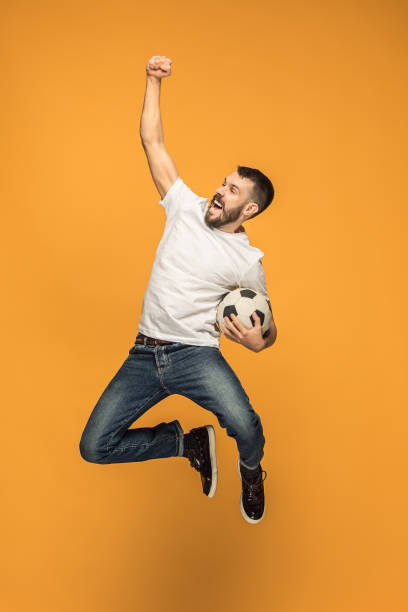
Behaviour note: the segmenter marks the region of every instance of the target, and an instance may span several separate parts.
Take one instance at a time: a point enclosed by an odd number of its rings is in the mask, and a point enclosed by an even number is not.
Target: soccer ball
[[[232,322],[230,314],[235,314],[240,322],[248,329],[255,325],[255,321],[251,315],[255,310],[260,319],[262,334],[264,337],[270,326],[272,319],[272,312],[269,300],[262,294],[258,293],[251,289],[239,287],[224,295],[217,308],[216,325],[219,331],[222,332],[224,322],[223,317],[228,316]]]

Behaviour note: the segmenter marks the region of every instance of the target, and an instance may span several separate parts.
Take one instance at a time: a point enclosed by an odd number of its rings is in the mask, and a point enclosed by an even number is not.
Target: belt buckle
[[[154,345],[159,345],[160,343],[160,341],[156,339],[154,339]]]

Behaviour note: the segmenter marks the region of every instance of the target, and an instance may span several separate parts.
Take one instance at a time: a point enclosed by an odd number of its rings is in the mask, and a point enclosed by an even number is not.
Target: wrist
[[[159,86],[161,83],[161,81],[162,79],[156,76],[152,75],[150,75],[146,73],[146,78],[147,82],[152,83],[157,83]]]
[[[255,345],[256,346],[251,347],[253,351],[257,353],[262,351],[266,346],[265,339],[262,338],[260,342]]]

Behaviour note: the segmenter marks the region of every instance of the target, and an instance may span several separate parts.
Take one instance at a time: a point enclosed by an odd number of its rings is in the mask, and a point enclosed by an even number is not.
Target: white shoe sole
[[[212,425],[207,425],[206,428],[208,432],[209,440],[209,448],[211,464],[212,476],[212,482],[210,490],[208,494],[210,498],[214,496],[217,486],[217,465],[216,454],[215,433],[214,429]]]
[[[266,498],[264,501],[264,511],[262,515],[259,519],[255,520],[250,518],[246,513],[242,502],[242,477],[240,469],[240,458],[238,458],[238,462],[237,467],[238,467],[238,471],[241,481],[241,491],[240,504],[241,512],[243,517],[248,523],[252,524],[256,524],[260,522],[263,518],[265,514],[266,506]]]

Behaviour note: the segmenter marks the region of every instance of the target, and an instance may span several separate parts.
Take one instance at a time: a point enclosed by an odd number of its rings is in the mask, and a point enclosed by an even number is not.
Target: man
[[[154,55],[146,65],[146,91],[140,126],[141,138],[153,179],[161,197],[160,204],[165,210],[167,219],[145,295],[136,339],[125,361],[104,391],[89,418],[80,441],[80,453],[85,460],[101,464],[140,461],[162,457],[184,456],[200,474],[204,494],[213,498],[217,484],[217,468],[214,428],[210,425],[195,428],[185,434],[178,420],[151,427],[129,429],[130,425],[155,404],[171,394],[183,395],[216,415],[220,424],[236,441],[239,453],[238,468],[242,485],[240,505],[243,518],[253,525],[264,517],[265,503],[263,483],[267,473],[260,466],[265,441],[261,423],[237,377],[219,350],[220,333],[215,323],[217,306],[224,294],[238,286],[253,288],[267,296],[260,250],[250,245],[242,223],[259,214],[271,203],[274,194],[271,182],[259,170],[238,166],[238,171],[227,176],[210,201],[195,194],[180,178],[174,163],[164,147],[159,103],[161,79],[171,74],[171,59]],[[253,329],[246,329],[235,316],[224,319],[223,331],[226,337],[255,352],[261,351],[275,342],[276,328],[274,320],[263,338],[259,318],[255,312]]]

